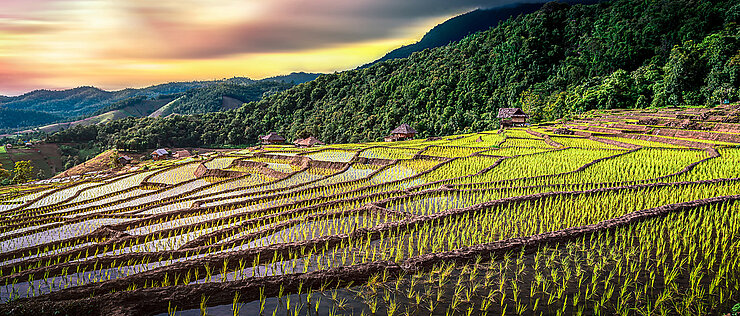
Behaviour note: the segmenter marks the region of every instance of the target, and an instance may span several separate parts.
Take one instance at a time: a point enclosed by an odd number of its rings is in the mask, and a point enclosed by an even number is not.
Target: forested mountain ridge
[[[124,120],[86,130],[72,130],[50,137],[54,141],[94,140],[105,146],[139,149],[170,145],[189,146],[255,143],[258,135],[270,131],[282,133],[290,139],[311,134],[327,142],[354,142],[379,139],[401,122],[412,124],[422,137],[494,129],[499,125],[495,114],[500,107],[522,107],[536,119],[551,119],[595,108],[638,107],[695,104],[715,104],[723,100],[737,101],[740,78],[740,63],[738,22],[740,6],[736,1],[659,0],[655,1],[617,0],[593,5],[572,5],[549,3],[536,12],[511,19],[490,30],[474,34],[457,43],[412,54],[409,58],[381,62],[369,68],[326,75],[233,111],[185,117],[176,117],[159,120]]]
[[[380,62],[388,60],[409,57],[412,53],[421,51],[425,49],[434,48],[447,45],[460,40],[469,35],[476,32],[483,31],[496,26],[501,22],[505,21],[511,17],[515,17],[521,14],[527,14],[536,11],[544,5],[544,2],[536,3],[519,3],[498,7],[483,9],[477,9],[454,17],[436,26],[426,33],[418,42],[400,47],[389,52],[379,59],[360,67],[365,68]],[[597,1],[590,0],[586,1],[564,1],[571,4],[578,3],[594,3]]]
[[[211,81],[174,82],[156,85],[138,89],[130,88],[114,91],[107,91],[94,87],[86,86],[63,90],[35,90],[19,96],[11,97],[5,97],[4,100],[0,99],[0,107],[11,109],[42,111],[64,117],[74,117],[94,113],[109,104],[136,96],[154,97],[164,94],[182,93],[191,89],[210,85],[222,82],[237,84],[253,84],[254,80],[247,78],[236,77],[228,79]]]
[[[173,82],[141,88],[130,88],[114,91],[109,91],[87,86],[64,90],[36,90],[19,96],[9,97],[0,95],[0,108],[6,119],[0,119],[0,131],[32,127],[62,121],[68,122],[84,118],[88,118],[132,106],[147,100],[172,97],[187,94],[189,99],[196,100],[201,104],[192,104],[197,101],[186,102],[172,109],[173,113],[184,114],[203,113],[220,110],[213,104],[222,103],[222,94],[231,94],[236,99],[246,102],[259,100],[264,93],[269,94],[289,88],[290,86],[315,79],[320,74],[300,72],[258,80],[242,77],[205,81]],[[206,95],[214,97],[212,99],[204,99]],[[188,92],[195,89],[199,91]]]
[[[184,114],[200,114],[219,111],[227,109],[225,103],[224,99],[231,99],[238,102],[238,106],[244,103],[258,101],[262,98],[290,88],[293,84],[280,81],[262,81],[249,85],[219,84],[211,86],[193,89],[186,92],[168,105],[167,112],[160,116],[166,116],[171,113]]]

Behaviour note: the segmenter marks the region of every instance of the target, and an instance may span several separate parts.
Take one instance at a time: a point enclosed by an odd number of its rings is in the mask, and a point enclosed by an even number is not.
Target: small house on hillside
[[[170,154],[166,149],[158,149],[154,151],[151,154],[153,160],[163,160],[169,158]]]
[[[312,136],[309,137],[304,139],[299,139],[295,141],[294,142],[295,145],[299,147],[307,147],[305,148],[312,147],[318,145],[325,145],[325,143],[324,143]]]
[[[522,126],[526,125],[526,121],[529,116],[525,113],[519,108],[500,108],[497,118],[501,119],[501,126],[503,127]]]
[[[395,129],[391,131],[392,136],[385,137],[385,141],[388,142],[406,140],[415,138],[416,131],[412,127],[405,123],[403,123]]]
[[[173,156],[173,157],[178,158],[183,158],[190,157],[192,156],[190,152],[186,150],[179,150],[178,152],[177,150]]]
[[[124,155],[123,156],[119,156],[117,159],[120,165],[126,165],[132,162],[133,159],[131,157]]]
[[[286,139],[282,136],[278,135],[277,133],[271,132],[270,133],[264,136],[260,136],[260,140],[263,145],[278,144],[282,144],[284,143]]]

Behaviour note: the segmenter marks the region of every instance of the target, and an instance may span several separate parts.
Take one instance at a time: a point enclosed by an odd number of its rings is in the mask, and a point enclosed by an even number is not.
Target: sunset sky
[[[257,79],[296,71],[331,72],[353,68],[378,58],[394,48],[417,41],[429,29],[452,16],[480,7],[492,7],[504,4],[506,0],[190,0],[0,0],[0,95],[14,95],[40,88],[60,89],[86,85],[92,85],[107,89],[144,86],[164,82],[228,78],[235,76],[245,76]]]

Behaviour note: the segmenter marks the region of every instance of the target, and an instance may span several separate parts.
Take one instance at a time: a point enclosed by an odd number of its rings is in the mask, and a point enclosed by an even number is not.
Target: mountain
[[[243,77],[237,77],[225,79],[208,81],[175,82],[156,85],[140,89],[130,88],[114,91],[107,91],[94,87],[87,86],[64,90],[37,90],[15,97],[0,97],[0,109],[6,114],[5,119],[0,119],[0,131],[33,127],[63,121],[67,121],[60,125],[68,126],[72,123],[83,121],[89,122],[106,121],[95,117],[130,105],[148,99],[156,99],[162,96],[168,97],[182,94],[190,90],[224,85],[243,86],[245,91],[232,93],[250,94],[243,101],[253,101],[252,93],[261,94],[276,89],[284,89],[285,85],[278,85],[274,82],[281,82],[283,78],[304,82],[316,74],[298,73],[258,81]],[[146,116],[158,109],[145,110],[148,114],[142,115],[137,114],[138,110],[134,109],[130,116],[119,113],[104,115],[107,117]],[[204,113],[209,111],[198,111],[194,109],[187,109],[184,114]],[[141,105],[146,108],[160,102],[149,102]],[[56,130],[59,125],[49,128],[40,128],[44,130]],[[220,96],[213,102],[222,102]]]
[[[19,133],[38,132],[51,133],[77,126],[84,126],[105,123],[125,118],[155,117],[163,117],[175,114],[200,114],[235,109],[247,102],[257,101],[264,97],[289,88],[295,85],[276,81],[254,81],[247,84],[221,83],[191,89],[181,94],[163,94],[152,98],[142,95],[119,101],[99,110],[88,117],[72,121],[49,124],[23,131]],[[29,113],[33,111],[11,110],[9,111],[20,111],[19,116],[23,117],[23,113]],[[41,112],[33,112],[44,115],[52,115]],[[28,126],[33,124],[17,124],[21,126]],[[27,122],[29,123],[41,122],[40,120]],[[49,120],[53,120],[53,115]]]
[[[409,57],[412,53],[422,51],[426,49],[444,46],[460,40],[473,33],[486,30],[497,25],[501,22],[516,16],[533,12],[539,9],[545,3],[519,3],[495,8],[485,9],[479,9],[456,16],[436,26],[429,31],[416,43],[400,47],[388,53],[379,59],[360,67],[365,68],[380,62],[388,60]]]
[[[359,68],[365,68],[379,62],[394,59],[410,57],[412,53],[421,51],[432,48],[441,47],[460,40],[469,35],[477,32],[487,30],[510,18],[524,14],[528,14],[541,8],[545,2],[537,3],[520,3],[488,9],[479,9],[456,16],[436,26],[426,33],[418,42],[395,49],[377,60],[362,66]],[[572,4],[592,4],[600,1],[594,0],[582,0],[580,1],[563,1],[563,3]]]
[[[257,101],[264,97],[289,88],[293,86],[293,84],[276,81],[262,81],[249,85],[221,84],[189,90],[171,102],[147,116],[154,117],[158,117],[167,116],[171,114],[198,114],[235,109],[248,102]]]
[[[18,128],[28,126],[34,126],[56,121],[62,119],[62,117],[44,112],[12,109],[6,109],[0,108],[0,126],[5,126],[9,128]]]
[[[407,123],[417,129],[419,138],[498,129],[497,110],[503,107],[522,107],[535,121],[555,119],[593,109],[632,108],[715,104],[725,101],[733,102],[740,99],[740,20],[740,5],[737,1],[675,0],[614,0],[592,5],[548,3],[535,12],[508,19],[494,28],[467,36],[463,40],[445,46],[418,52],[407,58],[384,61],[363,69],[323,75],[313,80],[231,111],[195,116],[180,116],[157,120],[122,120],[97,126],[93,130],[73,129],[51,136],[50,141],[91,141],[121,148],[142,149],[163,146],[187,146],[255,144],[259,135],[273,130],[291,139],[312,135],[328,143],[371,141],[379,140],[400,123]]]

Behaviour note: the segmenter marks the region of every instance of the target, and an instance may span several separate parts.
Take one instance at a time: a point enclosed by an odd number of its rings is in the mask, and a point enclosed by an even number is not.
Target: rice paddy
[[[587,314],[592,315],[718,314],[729,311],[740,299],[740,150],[726,142],[698,141],[702,148],[692,148],[665,138],[648,141],[615,135],[595,137],[555,134],[550,127],[531,127],[383,144],[345,144],[298,151],[285,146],[272,146],[198,158],[188,158],[152,165],[150,170],[29,189],[5,190],[0,196],[0,310],[52,315],[54,310],[69,314],[124,315],[504,315],[512,314],[553,315]]]

